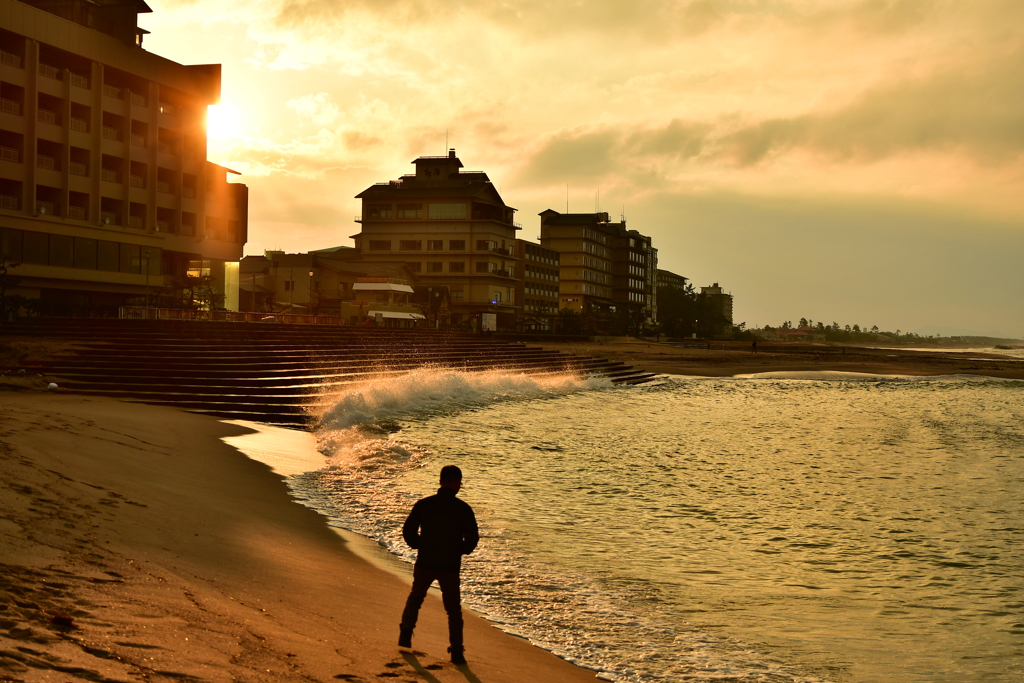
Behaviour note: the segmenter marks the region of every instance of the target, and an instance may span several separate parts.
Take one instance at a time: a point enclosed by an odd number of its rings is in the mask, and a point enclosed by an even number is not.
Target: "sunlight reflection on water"
[[[573,660],[616,673],[621,680],[858,681],[1017,681],[1024,675],[1024,511],[1024,383],[958,378],[915,380],[804,381],[760,379],[669,380],[658,386],[539,392],[520,399],[391,416],[402,429],[386,438],[413,455],[385,468],[350,465],[294,480],[298,492],[342,525],[378,539],[396,554],[412,557],[400,540],[400,522],[412,501],[432,491],[439,464],[456,461],[467,473],[463,497],[477,509],[485,533],[480,552],[466,562],[467,602],[504,626]]]

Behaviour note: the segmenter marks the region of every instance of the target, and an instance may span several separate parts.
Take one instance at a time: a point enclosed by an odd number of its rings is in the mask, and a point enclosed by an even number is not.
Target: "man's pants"
[[[460,598],[460,572],[442,572],[415,566],[413,576],[413,584],[402,616],[401,629],[410,631],[415,628],[420,608],[431,584],[436,580],[441,588],[443,605],[447,613],[448,619],[450,645],[453,651],[463,648],[463,622]]]

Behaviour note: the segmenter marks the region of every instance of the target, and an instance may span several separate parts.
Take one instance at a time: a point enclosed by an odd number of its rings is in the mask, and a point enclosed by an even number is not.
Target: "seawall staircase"
[[[73,350],[58,353],[33,369],[59,384],[61,392],[97,395],[172,406],[225,418],[260,421],[301,428],[307,427],[319,406],[347,387],[381,377],[394,377],[424,366],[472,371],[499,370],[535,376],[568,373],[633,384],[649,381],[654,375],[637,371],[620,362],[550,351],[476,336],[421,330],[405,330],[297,324],[71,318],[45,318],[0,326],[0,339],[30,337],[70,343]]]

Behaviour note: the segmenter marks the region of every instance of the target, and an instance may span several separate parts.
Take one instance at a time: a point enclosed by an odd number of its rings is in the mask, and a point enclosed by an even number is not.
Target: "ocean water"
[[[502,373],[461,373],[427,369],[348,391],[321,416],[317,438],[327,467],[290,478],[295,497],[326,514],[334,524],[373,538],[399,558],[414,559],[400,537],[401,522],[414,501],[435,491],[439,467],[456,462],[466,474],[462,497],[474,506],[482,529],[481,547],[464,561],[464,602],[504,628],[614,681],[949,681],[1024,681],[1024,382],[967,377],[816,380],[667,378],[652,385],[629,387],[565,376],[540,380]]]

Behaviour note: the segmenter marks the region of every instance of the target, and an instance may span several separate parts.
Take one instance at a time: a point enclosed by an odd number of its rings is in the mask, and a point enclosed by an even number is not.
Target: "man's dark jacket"
[[[418,550],[416,566],[440,572],[459,572],[461,565],[461,556],[473,552],[479,540],[478,526],[471,506],[457,497],[454,488],[440,487],[437,494],[420,500],[415,504],[403,527],[403,536],[409,546]]]

